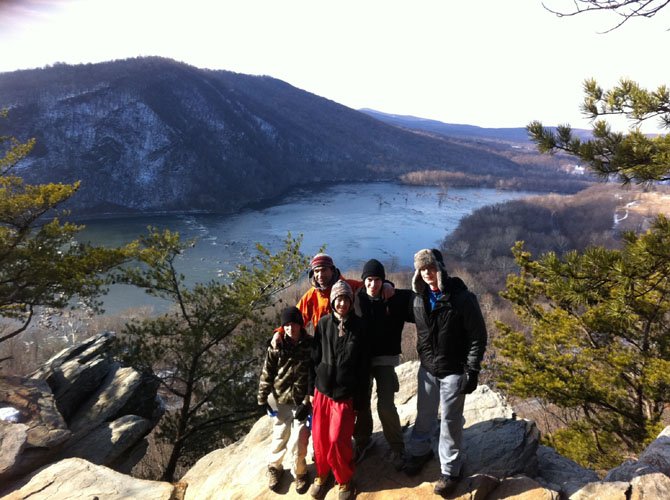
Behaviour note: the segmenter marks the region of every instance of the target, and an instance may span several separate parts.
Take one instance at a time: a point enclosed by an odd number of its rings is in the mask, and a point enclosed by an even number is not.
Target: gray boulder
[[[492,420],[483,421],[466,428],[464,432],[464,450],[466,450],[466,459],[463,469],[464,475],[485,474],[500,478],[524,474],[531,477],[536,475],[538,469],[537,452],[540,434],[534,422],[523,420],[497,418]]]
[[[0,407],[14,408],[16,417],[0,423],[0,481],[21,476],[53,461],[69,457],[84,457],[97,464],[113,466],[123,463],[124,471],[133,466],[127,460],[131,450],[140,450],[145,437],[157,423],[165,409],[157,393],[159,382],[155,376],[122,366],[113,361],[111,351],[114,341],[113,333],[103,333],[86,340],[81,344],[61,351],[28,378],[8,377],[0,378]],[[138,453],[132,453],[136,460],[142,459]]]
[[[36,472],[14,488],[2,500],[28,500],[92,499],[96,498],[107,500],[135,499],[150,500],[174,500],[183,496],[179,494],[179,487],[169,483],[136,479],[124,475],[105,467],[92,464],[80,458],[71,458],[46,467]]]
[[[53,459],[54,452],[70,438],[71,434],[64,420],[56,408],[56,403],[48,385],[42,381],[12,376],[0,377],[0,408],[13,409],[12,418],[5,421],[0,421],[0,484],[3,480],[29,472]]]
[[[545,446],[539,446],[537,451],[538,463],[538,474],[535,479],[551,489],[562,492],[568,497],[590,482],[595,482],[599,481],[598,475],[593,471],[582,467],[575,462],[561,455],[552,448]]]
[[[640,455],[637,460],[630,460],[625,462],[621,465],[609,471],[603,480],[607,481],[630,481],[634,478],[640,476],[660,472],[670,477],[670,426],[667,426],[656,438]]]

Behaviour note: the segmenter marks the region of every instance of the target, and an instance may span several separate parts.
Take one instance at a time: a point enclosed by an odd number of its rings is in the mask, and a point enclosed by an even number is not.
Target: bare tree
[[[651,18],[670,3],[670,0],[572,0],[574,10],[565,11],[553,9],[543,2],[543,7],[559,17],[568,17],[573,16],[587,12],[600,11],[610,11],[614,13],[619,17],[619,21],[611,28],[604,32],[609,32],[615,30],[632,18],[637,17]]]

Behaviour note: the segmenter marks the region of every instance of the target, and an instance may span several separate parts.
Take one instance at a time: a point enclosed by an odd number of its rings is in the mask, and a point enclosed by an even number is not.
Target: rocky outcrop
[[[113,361],[110,350],[114,340],[114,334],[106,333],[87,339],[81,344],[60,352],[29,377],[0,377],[0,407],[13,410],[15,417],[8,421],[0,421],[0,482],[18,478],[48,463],[71,457],[81,457],[93,463],[125,469],[128,465],[126,459],[132,449],[142,445],[145,437],[157,423],[163,412],[161,401],[157,396],[158,380],[151,375],[141,373],[132,368],[124,367]]]
[[[670,476],[670,427],[666,427],[659,435],[657,439],[648,446],[640,455],[637,460],[631,460],[610,471],[605,478],[605,481],[629,481],[634,477],[658,472]]]
[[[466,399],[467,426],[464,434],[466,455],[464,475],[452,497],[461,500],[491,500],[504,499],[530,500],[663,499],[670,498],[670,477],[662,471],[670,462],[669,427],[641,454],[635,465],[625,469],[628,479],[623,480],[620,468],[611,471],[608,476],[619,480],[600,480],[596,474],[561,456],[552,449],[538,444],[539,434],[533,422],[514,418],[512,409],[503,398],[483,385]],[[272,423],[270,417],[261,417],[245,438],[225,448],[217,450],[200,459],[176,485],[134,479],[79,459],[67,459],[37,471],[5,491],[3,500],[89,498],[109,499],[142,498],[199,500],[301,498],[295,491],[290,472],[285,472],[278,494],[267,490],[265,473]],[[374,414],[374,446],[365,460],[358,464],[355,477],[360,499],[382,500],[435,498],[432,487],[440,472],[437,459],[430,460],[418,476],[408,477],[383,459],[388,447],[381,432],[380,424]],[[396,395],[408,438],[411,431],[415,408],[416,363],[408,363],[398,368],[402,390]],[[132,425],[133,418],[114,419],[110,427]],[[331,487],[325,500],[337,498],[337,490]],[[314,468],[308,452],[308,468],[313,476]]]
[[[481,386],[472,394],[467,396],[465,408],[466,426],[464,436],[467,459],[464,471],[467,477],[459,486],[459,491],[468,498],[484,498],[503,484],[505,478],[522,474],[528,476],[536,475],[538,468],[537,454],[539,433],[533,422],[515,419],[513,409],[501,396],[485,386]],[[229,499],[280,498],[267,490],[265,475],[266,457],[271,435],[271,419],[263,416],[244,439],[223,449],[217,450],[202,458],[181,480],[187,484],[186,499]],[[383,437],[377,415],[373,411],[375,445],[365,460],[357,466],[356,482],[361,498],[397,499],[416,498],[435,498],[432,483],[439,474],[438,459],[431,460],[419,475],[411,478],[397,471],[382,458],[389,448]],[[418,362],[408,362],[397,368],[401,389],[396,395],[396,403],[408,439],[416,414],[416,391]],[[288,473],[284,477],[281,493],[284,498],[301,498],[295,491]],[[336,490],[332,489],[326,498],[335,498]],[[373,389],[372,408],[377,407]],[[538,484],[540,490],[548,489]]]
[[[3,500],[80,499],[97,499],[101,500],[116,499],[169,500],[175,500],[180,498],[180,487],[169,483],[136,479],[124,475],[106,467],[95,465],[85,460],[77,458],[69,458],[45,468],[35,474],[19,488],[3,497]]]

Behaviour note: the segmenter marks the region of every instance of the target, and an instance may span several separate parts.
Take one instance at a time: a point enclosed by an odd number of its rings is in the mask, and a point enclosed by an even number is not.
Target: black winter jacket
[[[329,314],[321,318],[315,330],[312,351],[312,366],[310,373],[308,392],[313,395],[315,388],[325,395],[335,400],[353,399],[355,409],[361,408],[367,400],[367,391],[369,375],[369,360],[368,345],[366,341],[363,320],[355,315],[352,311],[345,320],[344,327],[345,333],[342,337],[338,336],[339,321],[334,314]]]
[[[373,299],[368,296],[364,286],[355,293],[355,311],[357,315],[364,319],[367,329],[370,357],[380,356],[397,355],[401,353],[401,338],[405,321],[410,320],[413,294],[411,290],[405,289],[395,289],[395,293],[389,300]]]
[[[456,277],[449,277],[445,274],[440,276],[443,294],[431,312],[427,286],[420,288],[414,296],[413,313],[417,331],[417,349],[422,366],[430,373],[438,378],[451,374],[460,374],[467,370],[479,371],[486,347],[487,339],[487,331],[476,296],[469,291],[461,279]]]

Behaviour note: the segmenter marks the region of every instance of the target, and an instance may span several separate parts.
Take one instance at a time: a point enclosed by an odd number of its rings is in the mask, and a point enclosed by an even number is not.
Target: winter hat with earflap
[[[426,287],[426,283],[423,280],[420,273],[421,269],[432,266],[437,269],[438,277],[438,285],[440,290],[444,292],[444,284],[448,275],[444,265],[442,253],[437,249],[421,249],[414,256],[414,265],[415,271],[412,282],[412,288],[415,293],[421,294]]]

